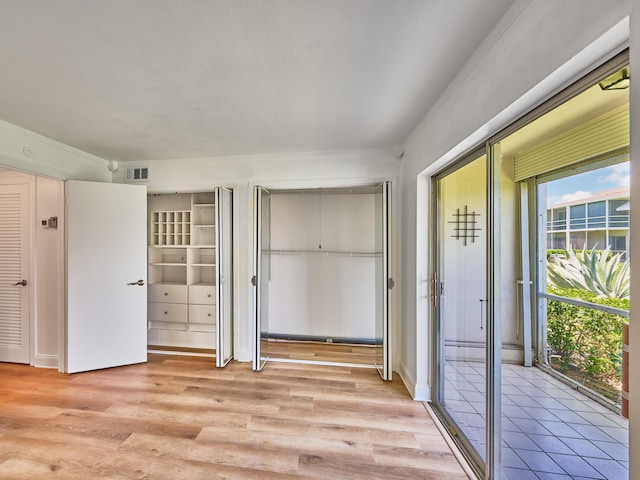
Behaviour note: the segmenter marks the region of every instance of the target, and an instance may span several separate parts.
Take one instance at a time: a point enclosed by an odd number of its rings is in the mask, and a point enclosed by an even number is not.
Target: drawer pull
[[[164,311],[164,314],[166,315],[169,313],[166,311]]]
[[[210,298],[211,298],[211,294],[208,294],[207,297]]]
[[[208,313],[207,316],[210,317],[211,317],[211,313]]]
[[[165,291],[164,296],[168,296],[168,292],[166,292]]]

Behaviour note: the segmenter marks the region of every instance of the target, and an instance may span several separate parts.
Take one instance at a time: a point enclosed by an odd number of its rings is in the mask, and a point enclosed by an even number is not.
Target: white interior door
[[[252,280],[254,295],[254,357],[253,366],[254,370],[261,370],[268,359],[269,310],[268,306],[269,290],[269,273],[271,249],[270,220],[271,211],[270,206],[271,196],[269,192],[260,186],[256,186],[254,190],[254,274]]]
[[[394,282],[390,275],[390,186],[390,182],[383,182],[376,191],[375,206],[376,238],[376,271],[375,344],[376,352],[375,361],[376,367],[384,380],[392,380],[390,329],[390,290],[394,287]]]
[[[216,303],[217,307],[216,350],[216,367],[224,367],[233,357],[233,230],[232,191],[219,187],[216,191],[216,246],[217,294]]]
[[[144,362],[147,358],[146,225],[146,187],[129,185],[73,181],[67,181],[67,282],[66,371],[70,373]]]
[[[30,325],[29,302],[31,283],[29,276],[30,242],[30,227],[32,220],[29,209],[29,184],[17,184],[15,185],[0,185],[0,362],[30,363],[30,342],[29,329]]]

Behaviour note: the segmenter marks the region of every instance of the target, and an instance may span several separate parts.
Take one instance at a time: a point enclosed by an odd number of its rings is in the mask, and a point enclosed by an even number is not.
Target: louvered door
[[[16,185],[0,185],[0,361],[20,363],[29,363],[29,293],[31,286],[28,276],[29,268],[29,225],[30,227],[28,204],[29,185],[23,184]]]

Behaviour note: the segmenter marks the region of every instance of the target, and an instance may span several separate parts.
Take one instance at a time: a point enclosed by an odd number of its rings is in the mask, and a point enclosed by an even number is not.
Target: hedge
[[[578,370],[587,375],[618,388],[621,378],[622,350],[622,326],[629,320],[624,317],[558,301],[547,300],[547,340],[552,354],[559,357],[560,370]],[[627,310],[629,309],[629,300],[604,298],[600,298],[590,292],[574,289],[563,289],[550,285],[547,290],[550,294],[567,297]]]

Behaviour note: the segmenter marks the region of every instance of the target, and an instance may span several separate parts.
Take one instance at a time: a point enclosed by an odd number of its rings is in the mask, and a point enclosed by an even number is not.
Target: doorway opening
[[[194,355],[214,356],[218,367],[224,367],[233,357],[233,191],[222,187],[218,187],[206,192],[161,194],[149,195],[147,204],[148,226],[148,348],[150,352],[179,353]]]
[[[376,185],[342,188],[290,189],[268,189],[255,187],[255,237],[254,289],[256,308],[256,369],[261,369],[265,361],[288,361],[378,368],[383,378],[390,379],[389,305],[388,292],[393,285],[389,275],[389,183]]]

